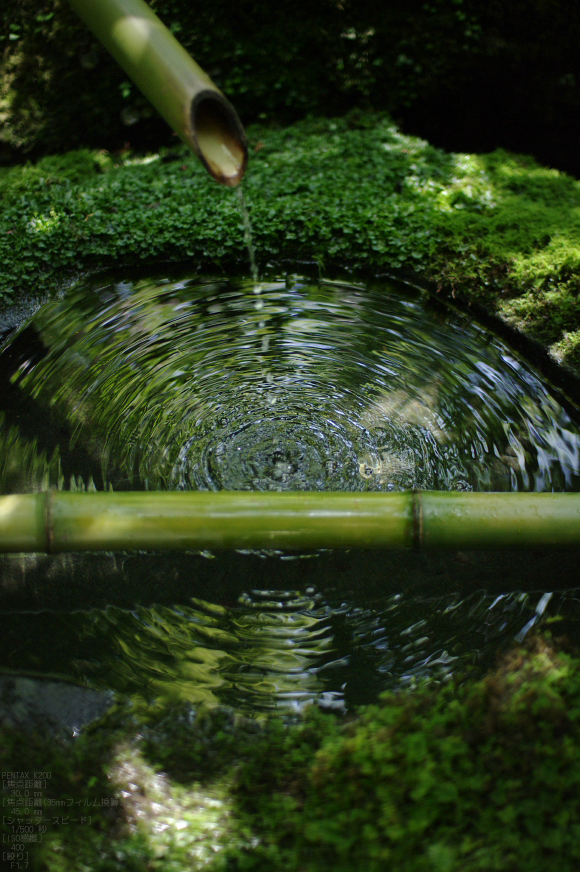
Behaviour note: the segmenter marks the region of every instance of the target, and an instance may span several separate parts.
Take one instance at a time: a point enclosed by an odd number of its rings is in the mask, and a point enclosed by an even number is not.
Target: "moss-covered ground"
[[[560,360],[580,369],[580,181],[536,164],[533,159],[500,151],[482,155],[448,154],[416,138],[404,136],[385,115],[355,112],[340,120],[307,120],[282,129],[253,127],[249,131],[251,160],[243,188],[250,212],[259,265],[263,270],[270,261],[316,262],[322,272],[348,269],[370,274],[386,272],[413,275],[464,302],[476,301],[539,340]],[[192,155],[176,143],[175,148],[146,156],[79,151],[0,171],[0,257],[2,264],[0,293],[6,301],[53,292],[84,273],[115,264],[190,260],[193,268],[223,271],[248,269],[237,193],[214,184]]]
[[[576,870],[580,862],[580,706],[580,659],[555,648],[549,636],[538,635],[524,647],[510,650],[483,680],[383,695],[377,703],[345,717],[310,708],[302,719],[239,720],[226,708],[197,713],[187,706],[145,709],[121,706],[72,742],[3,730],[0,746],[1,770],[51,773],[42,790],[43,839],[26,843],[31,869],[41,872],[165,872],[245,870],[303,872],[376,872],[390,868],[405,872],[461,872]],[[4,808],[4,833],[14,831]],[[16,809],[14,819],[28,817]]]

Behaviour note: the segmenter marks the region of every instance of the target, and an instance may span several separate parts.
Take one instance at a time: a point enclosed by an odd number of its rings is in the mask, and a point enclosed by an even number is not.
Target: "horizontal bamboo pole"
[[[199,157],[206,168],[216,180],[228,186],[238,185],[245,172],[247,161],[247,142],[241,123],[234,108],[143,0],[68,0],[74,9],[153,105],[182,139]]]
[[[506,548],[559,548],[580,545],[580,493],[494,493],[410,491],[386,493],[304,492],[125,492],[82,493],[51,491],[46,493],[0,496],[0,552],[33,552],[274,548],[279,549],[351,548],[472,550]]]

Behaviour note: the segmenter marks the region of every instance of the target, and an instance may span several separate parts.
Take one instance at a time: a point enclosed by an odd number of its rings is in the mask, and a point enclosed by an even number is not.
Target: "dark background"
[[[245,125],[257,120],[280,125],[311,114],[336,116],[354,109],[387,110],[404,130],[450,150],[479,152],[501,147],[533,155],[543,163],[580,176],[580,3],[573,0],[331,0],[210,0],[156,0],[151,6],[235,105]],[[63,0],[4,0],[0,13],[0,164],[84,146],[118,150],[129,144],[139,151],[173,143],[172,133]]]

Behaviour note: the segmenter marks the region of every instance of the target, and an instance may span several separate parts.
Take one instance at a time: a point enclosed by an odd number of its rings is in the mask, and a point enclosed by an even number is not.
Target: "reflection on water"
[[[422,295],[391,287],[372,288],[296,278],[262,283],[258,294],[253,282],[190,279],[126,282],[79,290],[42,308],[0,356],[0,493],[46,488],[103,489],[393,490],[413,487],[470,490],[579,490],[580,483],[580,418],[501,342],[459,314],[443,314]],[[442,680],[460,668],[486,665],[499,645],[530,627],[548,602],[540,594],[504,594],[472,593],[499,576],[482,561],[459,555],[441,572],[435,559],[412,556],[352,555],[345,583],[336,554],[321,553],[306,559],[284,555],[259,555],[240,554],[228,559],[188,555],[160,563],[155,555],[4,559],[0,605],[22,590],[39,609],[65,577],[77,594],[55,611],[13,612],[0,648],[0,667],[70,676],[90,684],[150,696],[173,694],[195,702],[226,703],[246,710],[301,705],[312,700],[335,707],[371,700],[379,690],[425,678]],[[560,594],[549,602],[553,613],[575,601]],[[533,570],[521,563],[521,588],[530,587]],[[101,591],[98,607],[90,607],[94,587]],[[167,599],[175,577],[181,588]],[[123,598],[128,585],[133,585],[129,604]]]
[[[162,697],[185,699],[195,704],[228,705],[242,711],[258,713],[282,707],[298,711],[311,702],[336,709],[372,702],[381,691],[395,687],[411,687],[421,680],[444,682],[454,673],[480,672],[491,665],[498,649],[510,639],[523,638],[540,617],[559,613],[580,627],[580,600],[573,592],[556,594],[527,593],[490,595],[480,591],[468,595],[456,593],[434,596],[402,593],[369,599],[344,599],[332,590],[327,596],[310,589],[304,592],[258,590],[242,594],[236,604],[228,605],[192,598],[189,605],[137,607],[129,611],[112,605],[102,610],[76,611],[71,614],[46,612],[13,614],[0,641],[0,661],[4,668],[65,676],[97,688],[107,688],[152,700]]]

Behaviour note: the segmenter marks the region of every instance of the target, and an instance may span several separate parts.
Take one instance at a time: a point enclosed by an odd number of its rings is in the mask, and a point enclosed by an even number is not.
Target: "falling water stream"
[[[243,186],[239,185],[236,190],[236,194],[238,199],[238,204],[241,216],[244,233],[244,240],[248,253],[251,274],[254,284],[254,291],[261,290],[259,283],[259,277],[254,244],[250,214],[246,202],[243,190]]]
[[[83,287],[42,307],[0,354],[0,491],[137,489],[390,491],[400,489],[577,491],[580,487],[580,413],[546,384],[533,368],[488,331],[411,287],[389,283],[362,285],[284,276],[255,281],[193,276],[136,280],[130,277]],[[167,696],[254,711],[313,703],[339,708],[373,700],[381,690],[487,667],[503,643],[525,635],[541,616],[559,616],[575,623],[579,603],[574,592],[550,592],[574,587],[577,555],[555,559],[543,553],[422,555],[323,551],[308,553],[21,555],[3,557],[0,608],[10,615],[0,641],[0,669],[69,678],[92,687],[151,697]]]

